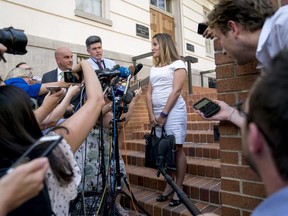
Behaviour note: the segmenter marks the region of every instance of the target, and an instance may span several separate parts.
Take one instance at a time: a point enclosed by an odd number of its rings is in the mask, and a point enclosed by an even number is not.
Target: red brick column
[[[252,211],[265,197],[264,187],[261,181],[258,177],[247,164],[242,154],[240,129],[228,122],[220,122],[220,128],[221,172],[221,193],[222,215],[244,216],[248,216]],[[222,53],[222,48],[220,43],[216,40],[214,44],[215,48],[215,58],[217,83],[218,99],[225,101],[232,106],[237,102],[246,98],[250,88],[259,75],[259,72],[256,68],[257,61],[243,66],[237,66],[231,57]],[[282,4],[288,3],[288,0],[282,0]]]
[[[283,5],[284,5],[288,4],[288,0],[282,0],[281,3]]]

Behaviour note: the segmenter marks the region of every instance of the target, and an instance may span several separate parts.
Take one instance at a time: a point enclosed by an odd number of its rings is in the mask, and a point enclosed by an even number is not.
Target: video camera
[[[0,43],[2,43],[7,49],[6,53],[17,55],[23,55],[27,53],[26,46],[28,42],[28,40],[23,30],[12,28],[14,27],[10,27],[6,28],[0,29]],[[6,62],[4,58],[2,57],[5,62]]]

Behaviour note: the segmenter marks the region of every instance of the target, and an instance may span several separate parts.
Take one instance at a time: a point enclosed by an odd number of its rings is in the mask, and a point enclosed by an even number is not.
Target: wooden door
[[[150,7],[150,20],[151,24],[150,25],[152,38],[155,34],[160,33],[169,33],[175,42],[174,25],[174,18],[171,16],[167,15],[167,14],[160,11],[161,10],[156,10]]]

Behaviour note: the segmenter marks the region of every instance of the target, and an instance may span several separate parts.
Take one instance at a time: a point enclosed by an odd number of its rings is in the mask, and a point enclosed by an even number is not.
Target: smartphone
[[[57,92],[61,90],[61,87],[59,86],[48,86],[45,88],[51,92],[51,94],[52,94]]]
[[[201,35],[203,35],[204,31],[207,29],[208,25],[204,23],[200,23],[199,22],[198,27],[197,33]]]
[[[74,73],[70,71],[64,71],[64,81],[68,83],[81,83],[81,81],[82,81],[78,75],[79,74]]]
[[[210,117],[217,113],[220,109],[220,106],[209,99],[207,98],[202,98],[200,101],[196,102],[193,106],[194,109],[199,110],[203,113],[205,117]]]
[[[14,168],[21,164],[27,163],[28,162],[36,158],[41,157],[47,157],[57,145],[63,138],[62,136],[58,135],[47,135],[42,137],[38,140],[30,147],[28,149],[8,170],[7,173],[11,172]]]

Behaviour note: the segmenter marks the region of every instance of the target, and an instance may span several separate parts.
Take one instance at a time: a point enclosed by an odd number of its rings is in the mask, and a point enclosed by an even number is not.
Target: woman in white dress
[[[178,53],[175,45],[170,35],[163,33],[159,33],[154,36],[152,40],[152,48],[154,65],[151,69],[150,74],[150,80],[148,84],[147,95],[147,107],[149,115],[149,119],[152,127],[157,125],[156,130],[157,136],[160,136],[162,126],[164,126],[167,134],[172,134],[175,136],[177,149],[176,156],[176,183],[181,189],[184,180],[186,169],[186,156],[183,150],[183,145],[185,141],[187,124],[187,114],[185,101],[181,95],[181,91],[185,82],[187,73],[184,61],[182,61]],[[173,188],[167,184],[163,194],[157,197],[157,201],[162,202],[167,200],[169,196],[173,192]],[[175,192],[173,198],[169,204],[172,207],[177,206],[181,203],[176,193]]]

